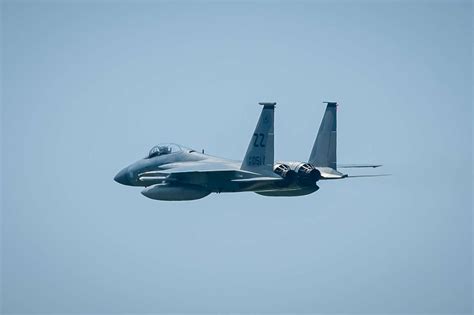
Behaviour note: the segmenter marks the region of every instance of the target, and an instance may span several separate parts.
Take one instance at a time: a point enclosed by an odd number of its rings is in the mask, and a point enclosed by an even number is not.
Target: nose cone
[[[119,183],[125,185],[131,185],[131,180],[130,175],[128,171],[128,168],[123,168],[114,178],[114,180]]]

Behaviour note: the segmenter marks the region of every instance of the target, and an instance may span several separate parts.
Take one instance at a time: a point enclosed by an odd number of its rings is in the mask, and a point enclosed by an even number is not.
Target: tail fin
[[[250,141],[246,154],[241,166],[241,169],[259,173],[269,173],[273,174],[274,154],[274,110],[276,103],[258,103],[263,106],[263,108],[255,130]]]
[[[309,161],[312,165],[322,167],[329,167],[335,170],[337,169],[336,149],[337,141],[337,134],[336,130],[337,126],[336,112],[337,102],[325,102],[327,105],[319,130],[310,155]]]

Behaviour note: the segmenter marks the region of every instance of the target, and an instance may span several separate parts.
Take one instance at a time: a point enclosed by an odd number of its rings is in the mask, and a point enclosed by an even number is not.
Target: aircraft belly
[[[307,195],[312,193],[318,190],[320,188],[317,186],[313,187],[306,187],[298,189],[283,189],[275,190],[259,191],[255,191],[257,194],[265,196],[273,196],[277,197],[279,196],[283,197],[300,196]]]
[[[218,192],[255,192],[259,193],[261,192],[270,195],[276,195],[293,196],[308,194],[313,192],[319,189],[319,187],[315,185],[316,186],[307,187],[298,185],[294,185],[286,186],[282,187],[279,183],[271,182],[259,182],[255,183],[225,183]]]

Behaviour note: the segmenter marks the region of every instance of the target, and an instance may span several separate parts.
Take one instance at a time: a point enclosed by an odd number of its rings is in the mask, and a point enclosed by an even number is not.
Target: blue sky
[[[469,1],[305,2],[120,2],[102,1],[52,2],[2,1],[2,13],[2,113],[2,183],[2,312],[7,313],[227,312],[386,313],[471,313],[472,303],[472,5]],[[322,182],[318,193],[300,198],[266,198],[252,193],[211,195],[197,202],[171,203],[148,200],[137,189],[119,185],[112,180],[118,170],[141,157],[157,142],[174,142],[232,159],[242,159],[259,113],[258,101],[276,101],[275,157],[281,160],[307,160],[325,107],[322,101],[338,101],[338,158],[341,163],[380,162],[391,177]]]

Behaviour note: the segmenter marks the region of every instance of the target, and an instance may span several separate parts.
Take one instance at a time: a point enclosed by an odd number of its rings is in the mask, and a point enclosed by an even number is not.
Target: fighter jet
[[[338,165],[336,158],[336,102],[325,102],[327,106],[312,149],[308,161],[286,161],[274,162],[274,112],[276,103],[262,102],[263,107],[256,128],[252,135],[243,161],[239,162],[213,156],[176,144],[160,144],[153,147],[145,158],[139,160],[123,169],[115,176],[114,180],[123,185],[144,187],[142,194],[150,199],[171,201],[192,200],[200,199],[212,193],[237,192],[253,192],[265,196],[300,196],[310,194],[319,190],[318,181],[328,180],[343,179],[349,176],[338,171],[338,168],[349,167],[378,167],[382,165],[359,164],[345,165]],[[378,175],[361,175],[352,177],[373,176]]]

